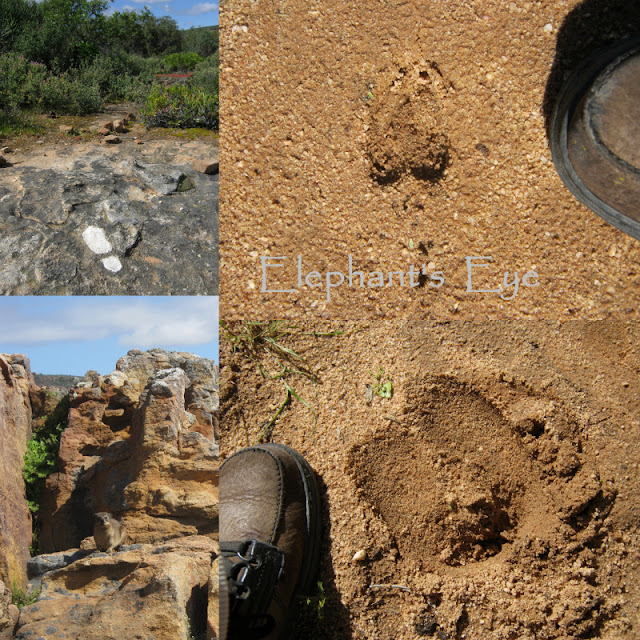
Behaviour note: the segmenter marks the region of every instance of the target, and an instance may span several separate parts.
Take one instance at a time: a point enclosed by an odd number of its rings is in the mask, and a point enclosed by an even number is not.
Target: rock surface
[[[107,376],[92,376],[72,390],[68,427],[62,435],[60,449],[60,472],[48,478],[41,512],[42,526],[40,541],[41,549],[48,552],[79,547],[83,539],[92,535],[93,513],[103,511],[122,517],[128,532],[128,542],[153,543],[180,536],[202,534],[215,537],[218,523],[218,448],[214,426],[214,415],[218,405],[218,368],[212,361],[188,354],[155,349],[145,352],[133,350],[118,361],[116,370]]]
[[[207,625],[207,640],[216,640],[219,638],[220,621],[220,597],[221,599],[219,572],[220,570],[219,564],[221,559],[217,555],[212,563],[209,579],[208,592]]]
[[[112,555],[96,552],[89,556],[81,558],[58,570],[46,573],[42,579],[42,590],[37,602],[22,609],[15,636],[16,640],[38,638],[74,640],[103,640],[107,638],[145,638],[157,640],[186,640],[205,631],[209,579],[212,560],[217,554],[217,543],[203,536],[193,536],[158,545],[134,545]]]
[[[17,607],[11,603],[12,599],[12,595],[10,591],[2,581],[0,581],[0,640],[11,640],[13,637],[13,632],[19,616],[19,611]]]
[[[12,355],[0,354],[0,470],[0,548],[0,579],[9,585],[25,586],[26,580],[26,569],[31,539],[31,519],[24,493],[24,485],[22,475],[23,458],[32,427],[30,393],[34,385],[28,358],[22,355]]]
[[[218,173],[219,169],[219,164],[218,160],[199,159],[194,161],[193,166],[196,170],[202,173],[207,174],[214,174]]]
[[[3,267],[0,277],[0,294],[113,295],[218,294],[218,176],[203,174],[193,168],[194,159],[212,157],[211,145],[196,141],[182,143],[168,140],[137,146],[133,141],[112,145],[85,143],[42,148],[23,156],[16,153],[11,166],[0,174],[0,257]],[[96,253],[84,237],[88,228],[99,228],[111,248],[107,253]]]

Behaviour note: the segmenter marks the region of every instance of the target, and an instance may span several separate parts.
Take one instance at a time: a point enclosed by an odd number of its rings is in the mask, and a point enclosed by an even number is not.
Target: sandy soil
[[[227,318],[322,317],[400,317],[422,308],[435,317],[503,317],[505,313],[524,317],[601,318],[613,313],[636,317],[640,298],[640,243],[613,228],[581,204],[565,188],[551,163],[546,128],[556,93],[568,71],[592,51],[640,29],[640,5],[619,0],[477,0],[465,3],[448,0],[389,2],[378,0],[302,3],[295,0],[226,0],[221,7],[221,143],[225,165],[221,224],[222,312]],[[289,293],[262,292],[261,256],[285,257],[267,268],[266,289],[294,289]],[[348,277],[326,297],[326,272],[341,272]],[[467,256],[493,259],[476,262],[469,292]],[[349,254],[355,270],[364,272],[364,287],[356,275],[348,288]],[[298,285],[297,256],[302,255],[302,276],[314,271],[307,284]],[[509,272],[503,292],[477,293],[477,289],[497,290]],[[409,286],[410,264],[416,271],[416,288]],[[511,285],[518,272],[518,291]]]
[[[33,114],[29,118],[38,129],[38,133],[26,133],[0,137],[0,147],[8,147],[12,150],[5,156],[5,160],[14,164],[21,161],[26,157],[49,156],[62,150],[67,155],[77,155],[94,145],[100,144],[107,150],[116,151],[120,145],[104,145],[104,136],[91,131],[91,127],[99,127],[105,122],[124,118],[132,112],[137,119],[128,124],[126,133],[119,135],[122,144],[128,146],[135,145],[137,140],[141,140],[143,145],[152,142],[171,140],[179,144],[186,142],[200,141],[214,148],[217,154],[218,142],[218,132],[201,129],[184,130],[180,129],[155,128],[147,129],[138,119],[139,113],[136,104],[132,102],[105,105],[103,113],[80,116],[49,114]],[[59,129],[60,125],[73,126],[78,134],[71,136],[61,133]]]
[[[546,131],[557,92],[568,72],[591,52],[640,29],[640,5],[617,0],[411,1],[318,2],[227,0],[221,5],[221,144],[224,166],[221,205],[221,317],[227,321],[288,318],[303,327],[278,340],[307,358],[313,379],[289,371],[302,363],[272,346],[222,341],[221,420],[223,457],[263,437],[301,450],[322,479],[325,515],[321,580],[327,596],[323,619],[311,625],[313,603],[297,632],[299,638],[400,640],[424,637],[486,639],[638,638],[640,630],[640,505],[638,400],[640,244],[603,221],[569,194],[552,166]],[[327,272],[342,272],[346,281],[327,292]],[[263,291],[263,256],[270,256],[265,288],[294,291]],[[297,395],[279,412],[287,396],[282,373]],[[337,327],[359,329],[346,335],[324,335]],[[349,255],[353,271],[363,271],[348,287]],[[467,257],[484,257],[473,265],[470,288]],[[298,283],[297,256],[302,255],[302,285]],[[379,395],[390,380],[393,398]]]
[[[337,323],[290,330],[291,335],[276,335],[276,342],[304,356],[314,379],[288,372],[284,378],[306,404],[294,397],[271,428],[271,440],[288,444],[303,453],[321,478],[324,501],[324,541],[320,576],[327,598],[323,619],[298,631],[299,638],[400,640],[424,637],[510,640],[588,638],[637,639],[640,629],[640,489],[639,410],[640,325],[618,321],[438,322],[416,313],[401,321],[377,321],[344,335],[330,335]],[[228,339],[222,339],[221,401],[222,457],[257,441],[287,395],[283,381],[262,376],[305,367],[302,362],[259,340],[248,350],[246,341],[236,341],[235,354]],[[385,399],[376,392],[390,380],[393,396]],[[306,610],[307,626],[315,607]]]

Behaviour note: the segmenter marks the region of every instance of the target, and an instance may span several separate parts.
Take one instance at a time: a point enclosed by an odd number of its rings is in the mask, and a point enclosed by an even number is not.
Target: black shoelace
[[[274,618],[266,612],[271,602],[284,565],[284,556],[280,550],[268,544],[253,540],[241,542],[221,542],[221,552],[226,557],[227,577],[229,588],[229,640],[258,640],[267,636],[272,632],[276,625]]]

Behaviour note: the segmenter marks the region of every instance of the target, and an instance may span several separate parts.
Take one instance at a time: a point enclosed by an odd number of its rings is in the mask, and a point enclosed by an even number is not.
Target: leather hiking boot
[[[276,444],[266,444],[243,449],[226,460],[220,468],[220,529],[221,577],[221,595],[221,638],[229,640],[282,639],[292,620],[300,595],[309,591],[314,583],[319,559],[320,522],[318,489],[313,472],[302,456],[289,447]]]
[[[553,160],[560,176],[567,187],[580,201],[607,221],[631,236],[640,239],[640,38],[634,38],[599,52],[584,62],[569,78],[560,92],[553,115],[550,132],[550,144]]]

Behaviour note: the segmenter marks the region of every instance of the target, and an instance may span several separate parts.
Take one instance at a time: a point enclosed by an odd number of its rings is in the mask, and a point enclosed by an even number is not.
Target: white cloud
[[[30,305],[29,309],[2,309],[2,341],[35,344],[67,342],[92,342],[107,338],[116,339],[119,344],[128,348],[145,348],[175,344],[194,345],[206,344],[215,341],[218,334],[218,299],[212,297],[105,298],[66,298],[63,304],[43,303],[42,308],[38,313],[32,313],[37,307]]]
[[[191,15],[195,16],[207,14],[216,12],[218,9],[218,4],[211,2],[206,2],[195,4],[194,6],[187,10],[176,12],[179,15]]]

